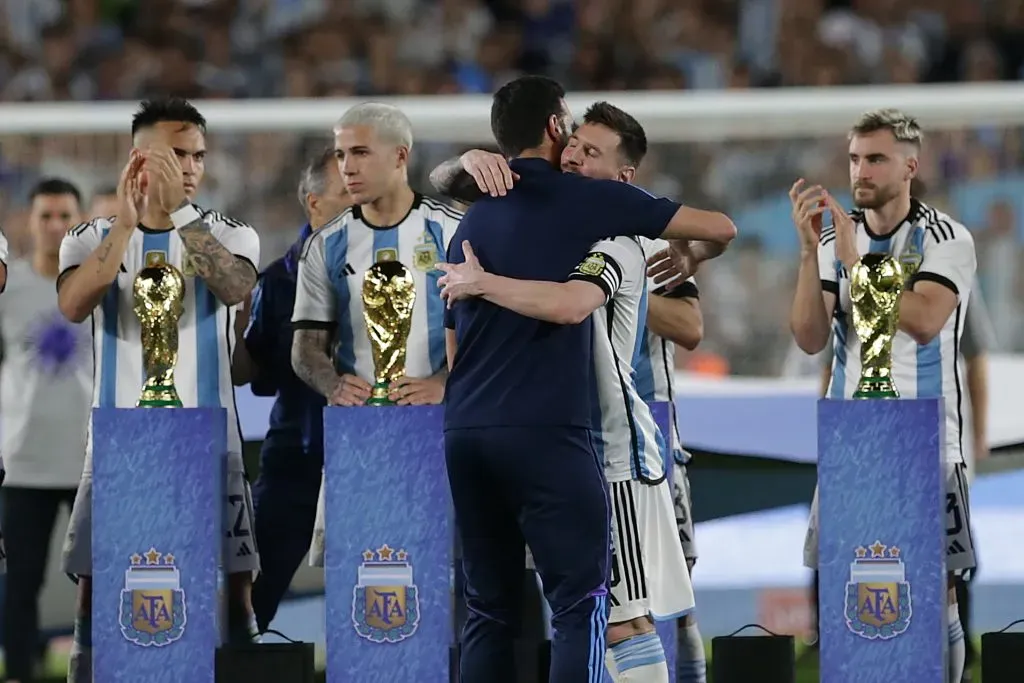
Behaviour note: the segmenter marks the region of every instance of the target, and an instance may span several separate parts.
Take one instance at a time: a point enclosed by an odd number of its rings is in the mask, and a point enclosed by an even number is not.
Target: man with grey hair
[[[335,127],[335,153],[342,178],[355,205],[309,239],[299,260],[297,291],[293,317],[294,335],[291,359],[295,374],[335,406],[362,406],[371,395],[374,372],[372,352],[363,315],[363,300],[359,294],[364,273],[377,262],[398,261],[406,266],[413,278],[416,294],[406,355],[406,375],[377,390],[399,405],[440,404],[447,376],[443,301],[437,283],[443,273],[434,266],[444,260],[448,244],[463,214],[410,188],[406,172],[413,141],[411,123],[402,111],[388,104],[363,103],[348,110]],[[323,566],[323,494],[321,489],[311,561],[314,566]]]
[[[866,113],[849,134],[849,168],[855,211],[848,214],[822,186],[805,187],[802,178],[789,191],[801,247],[801,261],[790,321],[795,341],[806,354],[819,353],[828,342],[831,327],[835,339],[828,397],[841,400],[852,398],[860,376],[860,342],[851,329],[850,271],[865,253],[888,253],[901,263],[904,279],[897,330],[892,346],[892,373],[903,398],[941,398],[944,406],[947,509],[947,569],[949,573],[949,679],[960,682],[964,669],[965,643],[958,614],[955,577],[976,567],[970,524],[966,472],[962,439],[963,410],[958,348],[976,269],[974,239],[962,224],[911,196],[911,182],[918,174],[922,135],[916,120],[897,110],[889,109]],[[814,504],[805,549],[805,564],[814,570],[818,559],[817,508]],[[822,215],[830,211],[834,225],[822,229]]]
[[[319,151],[302,170],[297,196],[309,220],[288,252],[263,270],[252,295],[250,314],[237,316],[245,330],[236,330],[237,343],[232,361],[232,378],[236,386],[249,383],[255,396],[276,396],[269,427],[261,448],[259,476],[253,487],[256,541],[263,553],[261,572],[254,584],[252,601],[258,628],[262,633],[270,625],[299,565],[311,545],[323,459],[322,410],[326,401],[292,373],[290,361],[292,337],[290,320],[295,300],[298,256],[306,239],[352,205],[334,161],[334,147]]]

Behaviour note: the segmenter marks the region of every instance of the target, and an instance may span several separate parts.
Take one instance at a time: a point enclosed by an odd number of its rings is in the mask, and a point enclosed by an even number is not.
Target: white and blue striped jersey
[[[958,362],[960,341],[976,267],[976,258],[973,237],[965,227],[945,214],[914,199],[908,216],[894,232],[884,236],[873,233],[867,225],[861,212],[850,214],[856,224],[858,253],[888,253],[899,261],[903,269],[906,288],[912,288],[917,281],[937,282],[951,289],[958,296],[958,305],[937,336],[926,345],[920,345],[901,329],[897,331],[892,346],[893,378],[901,398],[942,398],[945,406],[945,455],[948,462],[963,462],[963,391]],[[837,295],[832,324],[834,334],[832,374],[827,396],[833,399],[851,399],[861,374],[860,343],[852,324],[849,274],[836,257],[834,227],[822,230],[818,248],[820,278],[823,290]]]
[[[675,343],[658,335],[647,327],[646,317],[641,321],[642,337],[637,356],[633,362],[636,375],[637,388],[642,399],[647,402],[674,402]],[[655,285],[652,279],[648,278],[648,289],[651,296],[663,296],[673,298],[699,298],[699,292],[695,279],[691,277],[680,285],[670,290],[663,286]],[[688,456],[682,448],[674,409],[672,415],[672,432],[669,436],[671,451],[677,462],[684,464]],[[645,256],[649,258],[669,246],[667,241],[641,238]]]
[[[140,324],[134,311],[133,286],[136,274],[150,263],[161,260],[178,268],[185,277],[184,311],[179,321],[179,344],[174,376],[175,384],[184,407],[223,407],[227,409],[229,468],[242,472],[242,441],[230,368],[234,340],[234,320],[240,306],[229,307],[220,302],[187,263],[183,244],[176,230],[154,230],[139,226],[131,235],[117,278],[92,314],[92,331],[94,350],[93,407],[136,407],[145,378]],[[259,237],[253,228],[215,212],[199,209],[213,236],[233,254],[258,268],[260,253]],[[97,218],[71,230],[62,242],[59,254],[60,274],[81,265],[100,244],[111,228],[113,219]],[[92,443],[90,423],[84,472],[91,473]]]
[[[430,377],[446,367],[444,315],[445,307],[437,282],[443,274],[434,264],[445,261],[448,244],[463,216],[460,212],[432,199],[417,194],[409,213],[397,225],[386,227],[373,226],[364,219],[359,206],[351,207],[311,236],[305,245],[299,261],[296,297],[292,320],[295,328],[327,328],[334,334],[335,366],[339,373],[356,375],[371,383],[374,379],[373,357],[363,313],[362,286],[364,274],[374,264],[381,261],[400,261],[413,275],[416,295],[406,356],[406,375],[416,378]]]
[[[653,484],[665,479],[663,455],[665,443],[648,406],[640,397],[632,364],[642,337],[641,331],[647,316],[646,258],[636,237],[617,237],[595,243],[587,256],[570,275],[570,279],[588,281],[601,287],[607,298],[605,305],[593,312],[593,362],[598,398],[594,409],[600,412],[594,420],[598,451],[603,460],[606,480],[610,482],[636,480]]]

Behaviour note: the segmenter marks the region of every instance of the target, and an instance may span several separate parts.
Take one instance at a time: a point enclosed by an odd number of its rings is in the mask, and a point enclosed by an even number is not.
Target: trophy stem
[[[389,398],[389,383],[384,381],[374,383],[371,393],[371,397],[366,402],[366,406],[393,406],[397,404]]]
[[[853,395],[853,399],[899,399],[899,394],[891,377],[869,378],[861,378]]]

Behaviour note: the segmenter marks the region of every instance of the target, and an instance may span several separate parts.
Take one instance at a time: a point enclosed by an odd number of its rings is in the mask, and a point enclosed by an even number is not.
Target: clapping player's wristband
[[[190,203],[186,203],[185,205],[171,213],[170,216],[175,229],[180,229],[196,221],[201,219],[201,215],[194,205]]]

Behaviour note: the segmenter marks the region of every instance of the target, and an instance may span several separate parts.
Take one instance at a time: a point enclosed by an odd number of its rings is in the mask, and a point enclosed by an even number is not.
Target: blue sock
[[[625,683],[659,683],[669,681],[666,658],[660,638],[654,631],[633,637],[613,645],[610,649],[617,672],[616,680]]]
[[[690,623],[680,629],[678,644],[679,644],[677,660],[677,683],[706,683],[706,657],[702,637],[696,623]]]
[[[68,683],[92,683],[92,660],[91,656],[92,640],[91,616],[80,616],[75,619],[73,642],[68,665]]]

